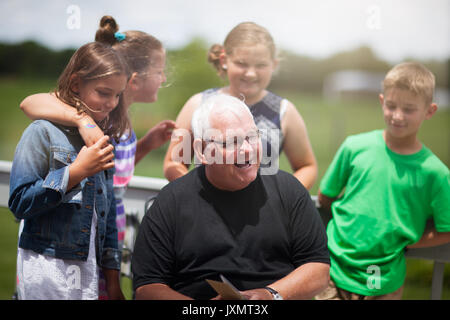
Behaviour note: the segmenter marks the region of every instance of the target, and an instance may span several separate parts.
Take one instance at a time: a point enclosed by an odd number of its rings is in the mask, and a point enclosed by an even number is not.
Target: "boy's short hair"
[[[395,88],[408,90],[413,92],[417,95],[420,95],[424,97],[427,104],[432,102],[435,85],[435,77],[432,72],[422,65],[415,62],[405,62],[395,66],[387,73],[383,82],[383,91],[385,92],[390,89]]]

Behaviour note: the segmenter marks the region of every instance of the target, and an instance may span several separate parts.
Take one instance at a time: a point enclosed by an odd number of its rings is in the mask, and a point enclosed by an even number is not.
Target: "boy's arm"
[[[436,181],[441,181],[436,183],[434,188],[430,192],[433,196],[431,201],[432,217],[432,223],[428,224],[427,225],[421,238],[418,242],[406,247],[409,248],[421,248],[441,245],[450,242],[450,212],[448,209],[450,206],[450,199],[448,195],[450,194],[450,177],[448,169],[446,168],[441,172],[436,172]]]
[[[338,199],[338,197],[329,197],[323,194],[319,188],[318,195],[318,200],[320,204],[320,206],[325,212],[330,213],[331,211],[331,206],[334,201]]]
[[[346,139],[342,144],[336,153],[331,163],[327,169],[320,183],[318,193],[318,201],[323,211],[329,213],[331,212],[331,206],[333,202],[339,199],[348,182],[351,172],[350,160],[351,154],[350,150],[346,146],[348,139]],[[324,191],[328,195],[323,194]]]
[[[435,228],[430,229],[432,230],[426,230],[419,241],[411,245],[407,246],[407,248],[422,248],[436,246],[444,244],[450,242],[450,232],[437,232]]]
[[[61,101],[52,93],[39,93],[27,97],[21,102],[20,107],[27,117],[33,120],[44,119],[56,123],[67,126],[77,127],[84,141],[89,148],[91,146],[96,142],[104,135],[102,131],[91,117],[84,113],[79,114],[76,108],[70,106]]]

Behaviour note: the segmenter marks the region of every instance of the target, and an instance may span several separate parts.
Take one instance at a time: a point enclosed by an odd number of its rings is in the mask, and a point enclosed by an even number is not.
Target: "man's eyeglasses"
[[[216,144],[218,146],[226,149],[227,150],[239,150],[242,146],[245,140],[246,142],[253,146],[254,146],[259,143],[259,140],[261,135],[259,130],[250,133],[244,137],[240,136],[236,136],[227,138],[225,141],[219,141],[211,139],[206,139],[203,141],[208,142],[212,142]]]

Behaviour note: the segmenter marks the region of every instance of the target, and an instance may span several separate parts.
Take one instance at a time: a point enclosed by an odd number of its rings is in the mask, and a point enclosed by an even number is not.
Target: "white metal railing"
[[[164,179],[136,176],[134,176],[130,182],[124,199],[124,203],[127,213],[132,212],[140,221],[144,215],[146,202],[149,198],[156,196],[161,189],[169,182]],[[443,245],[434,247],[419,249],[410,249],[405,253],[406,257],[430,260],[434,261],[431,294],[431,300],[441,300],[444,277],[444,271],[445,263],[450,263],[450,243]],[[9,184],[9,180],[12,163],[8,161],[0,161],[0,207],[8,207]],[[313,200],[317,203],[317,196],[312,196]]]

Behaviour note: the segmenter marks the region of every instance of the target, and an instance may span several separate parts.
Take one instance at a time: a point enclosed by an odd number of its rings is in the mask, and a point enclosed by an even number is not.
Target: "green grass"
[[[377,96],[367,99],[340,101],[324,101],[320,95],[285,92],[277,92],[295,104],[305,120],[310,138],[319,166],[319,180],[310,192],[316,195],[319,182],[339,146],[348,135],[376,129],[383,128],[384,124]],[[19,109],[20,102],[28,95],[39,92],[49,92],[54,86],[55,80],[44,80],[0,78],[0,143],[0,159],[12,161],[15,147],[24,129],[30,122]],[[10,299],[14,289],[18,224],[14,220],[12,214],[6,209],[0,207],[0,299]],[[450,108],[438,111],[432,119],[424,122],[419,135],[420,139],[449,167],[450,159]],[[407,259],[408,268],[404,294],[404,299],[430,299],[432,264],[424,260]],[[165,110],[165,100],[168,94],[174,94],[169,88],[161,91],[159,102],[150,105],[140,104],[132,107],[131,116],[137,136],[141,136],[156,123],[165,118],[171,118]],[[163,178],[162,165],[167,144],[160,149],[154,151],[140,162],[134,174]],[[443,299],[450,299],[450,264],[447,264],[445,272],[445,284]],[[131,285],[129,279],[123,279],[123,286],[127,297],[131,299]],[[283,153],[280,160],[280,167],[290,172],[290,166]]]
[[[7,208],[0,208],[0,253],[1,257],[0,268],[0,299],[11,299],[14,292],[16,276],[15,277],[18,233],[19,224],[15,220],[13,215]]]
[[[0,95],[2,98],[0,104],[0,160],[12,160],[13,158],[15,148],[24,130],[31,121],[21,112],[19,105],[22,100],[29,95],[40,92],[49,92],[55,87],[55,81],[43,79],[38,81],[33,79],[0,78]]]

